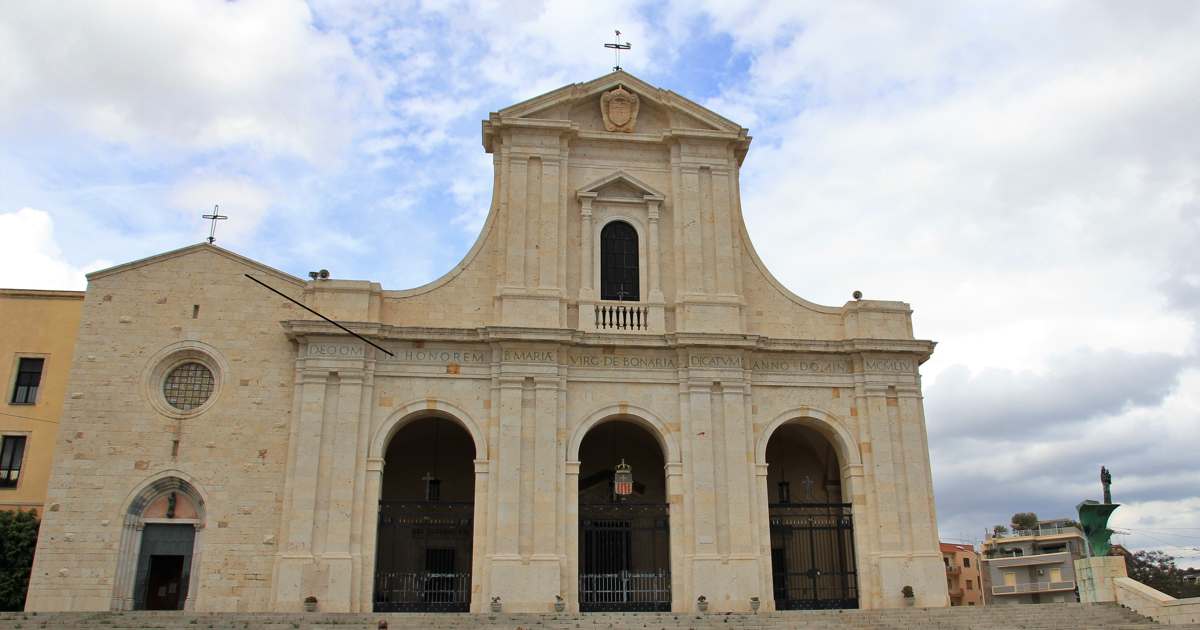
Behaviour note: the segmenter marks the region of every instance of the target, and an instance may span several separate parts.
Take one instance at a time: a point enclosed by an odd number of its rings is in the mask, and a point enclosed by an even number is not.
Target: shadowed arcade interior
[[[588,432],[580,446],[579,503],[579,599],[581,611],[639,611],[670,610],[671,597],[670,574],[669,513],[666,497],[665,459],[659,443],[648,430],[630,421],[614,420],[597,425]]]
[[[379,510],[374,605],[376,611],[464,612],[469,611],[472,557],[474,497],[474,444],[469,433],[456,422],[441,417],[427,417],[412,421],[395,433],[386,450]]]
[[[832,443],[817,430],[791,422],[778,428],[768,442],[766,451],[773,593],[776,609],[857,608],[858,601],[851,504],[844,503],[840,462]]]

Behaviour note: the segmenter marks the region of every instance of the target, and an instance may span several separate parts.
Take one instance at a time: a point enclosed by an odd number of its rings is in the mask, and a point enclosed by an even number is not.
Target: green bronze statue
[[[1111,502],[1111,474],[1108,468],[1101,466],[1101,479],[1104,502],[1100,503],[1093,500],[1086,500],[1077,506],[1079,517],[1089,548],[1089,555],[1096,556],[1108,556],[1110,549],[1110,539],[1113,532],[1107,526],[1109,518],[1119,505]]]

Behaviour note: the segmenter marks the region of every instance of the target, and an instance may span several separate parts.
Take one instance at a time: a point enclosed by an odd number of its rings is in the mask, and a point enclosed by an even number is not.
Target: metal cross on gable
[[[631,50],[631,45],[628,41],[622,44],[620,40],[621,32],[618,30],[615,31],[615,43],[605,43],[603,47],[607,48],[614,49],[615,61],[613,69],[615,71],[619,71],[623,69],[620,66],[620,50]]]
[[[214,210],[212,214],[205,214],[201,217],[205,219],[211,220],[212,224],[210,230],[210,235],[207,240],[209,244],[213,244],[215,240],[215,228],[218,220],[225,220],[229,218],[227,216],[219,214],[219,205],[214,205]]]

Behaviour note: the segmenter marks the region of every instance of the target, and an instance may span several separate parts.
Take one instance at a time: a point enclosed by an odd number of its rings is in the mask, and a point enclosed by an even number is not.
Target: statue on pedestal
[[[1107,527],[1108,519],[1119,505],[1111,502],[1111,473],[1106,467],[1101,466],[1101,479],[1104,502],[1100,503],[1093,500],[1086,500],[1077,506],[1077,511],[1089,547],[1089,556],[1104,556],[1109,555],[1112,530]]]

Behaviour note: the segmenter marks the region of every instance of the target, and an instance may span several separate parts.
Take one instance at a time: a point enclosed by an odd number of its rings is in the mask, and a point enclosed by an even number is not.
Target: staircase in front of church
[[[1033,604],[1000,606],[917,609],[799,611],[762,614],[615,613],[563,614],[511,614],[481,615],[459,614],[205,613],[159,612],[27,613],[0,613],[0,628],[57,628],[118,630],[152,628],[166,629],[279,630],[376,630],[386,620],[388,630],[493,628],[507,630],[715,630],[733,628],[772,630],[822,630],[840,628],[868,630],[934,629],[941,630],[1089,630],[1097,628],[1134,629],[1166,628],[1200,630],[1200,624],[1163,626],[1115,604]]]

